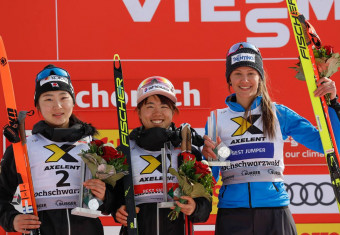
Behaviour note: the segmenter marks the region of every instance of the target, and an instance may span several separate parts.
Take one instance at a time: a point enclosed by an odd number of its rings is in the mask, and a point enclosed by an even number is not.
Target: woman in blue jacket
[[[226,66],[226,77],[229,88],[232,87],[235,92],[226,98],[227,108],[217,110],[217,130],[219,138],[216,143],[206,136],[202,152],[205,157],[217,158],[213,150],[221,140],[231,149],[230,159],[231,165],[215,170],[216,178],[221,170],[223,185],[220,190],[216,226],[216,234],[238,234],[242,235],[255,234],[271,234],[284,235],[297,234],[295,224],[288,206],[290,201],[283,182],[284,161],[283,152],[284,140],[291,135],[296,141],[315,151],[323,152],[322,146],[318,130],[307,120],[285,106],[277,104],[272,102],[267,91],[262,59],[259,49],[250,43],[241,42],[232,46],[228,52]],[[330,92],[331,106],[329,111],[336,137],[339,144],[339,119],[340,107],[337,101],[335,83],[327,78],[321,78],[318,83],[322,85],[314,92],[315,96],[322,96]]]

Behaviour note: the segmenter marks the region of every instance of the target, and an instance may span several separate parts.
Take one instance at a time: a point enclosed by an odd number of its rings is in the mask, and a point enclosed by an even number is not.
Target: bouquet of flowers
[[[333,53],[333,47],[329,45],[325,45],[327,46],[321,46],[318,50],[314,45],[313,48],[313,52],[315,60],[316,65],[319,73],[319,78],[325,77],[329,77],[331,76],[338,71],[338,67],[340,67],[340,57],[339,53]],[[295,77],[300,80],[305,81],[305,78],[301,62],[299,57],[299,62],[295,65],[298,67],[289,67],[294,69],[298,72],[297,73]],[[325,97],[327,105],[331,104],[330,103],[330,94],[326,94]]]
[[[315,48],[314,46],[313,51],[313,52],[315,59],[316,66],[317,66],[320,78],[323,77],[329,77],[331,76],[338,71],[338,67],[340,67],[340,57],[339,53],[334,53],[334,51],[333,47],[329,45],[324,45],[326,46],[321,46],[320,49]],[[305,81],[302,65],[299,58],[299,62],[296,65],[296,67],[289,67],[297,71],[297,73],[295,77],[300,80]]]
[[[124,175],[128,174],[128,167],[127,163],[126,158],[123,154],[115,149],[113,144],[109,143],[105,143],[100,140],[94,140],[89,143],[89,149],[85,151],[84,150],[79,154],[92,173],[92,176],[102,180],[106,183],[110,184],[114,187],[117,181],[123,177]]]
[[[177,172],[174,168],[169,168],[169,172],[173,175],[177,177],[179,184],[179,188],[175,189],[174,196],[179,197],[185,195],[193,198],[200,197],[204,197],[211,201],[213,189],[216,183],[215,179],[212,175],[211,170],[208,165],[208,162],[204,160],[202,161],[198,161],[194,158],[184,158],[184,160]],[[178,218],[181,208],[177,206],[169,213],[168,218],[169,216],[170,220],[174,220]],[[178,202],[184,203],[187,201],[180,198]]]

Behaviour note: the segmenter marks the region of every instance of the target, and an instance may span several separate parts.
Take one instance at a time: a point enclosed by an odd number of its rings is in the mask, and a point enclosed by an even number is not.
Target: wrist
[[[330,100],[330,107],[334,107],[338,102],[337,99],[338,101],[338,95],[336,95],[336,97]]]

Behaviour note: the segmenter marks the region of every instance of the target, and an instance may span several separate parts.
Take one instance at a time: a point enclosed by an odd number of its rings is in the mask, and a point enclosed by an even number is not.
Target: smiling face
[[[233,70],[233,71],[230,76],[230,79],[231,85],[236,94],[237,102],[243,106],[245,108],[247,108],[256,96],[258,91],[259,81],[261,78],[258,72],[254,69],[250,67],[240,67]]]
[[[146,100],[142,105],[140,109],[138,109],[138,114],[143,126],[146,128],[144,129],[149,129],[155,127],[168,128],[171,124],[174,113],[174,112],[168,104],[162,103],[160,99],[157,95],[152,95],[154,96],[149,96]]]
[[[46,123],[52,127],[63,128],[69,128],[69,119],[73,111],[74,104],[71,95],[66,91],[59,90],[57,91],[49,91],[44,93],[40,95],[38,102],[38,108],[42,115]]]

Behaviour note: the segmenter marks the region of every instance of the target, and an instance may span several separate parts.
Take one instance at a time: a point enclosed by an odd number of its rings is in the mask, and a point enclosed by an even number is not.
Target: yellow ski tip
[[[120,58],[118,54],[115,54],[113,59],[114,61],[118,60],[119,62]]]

